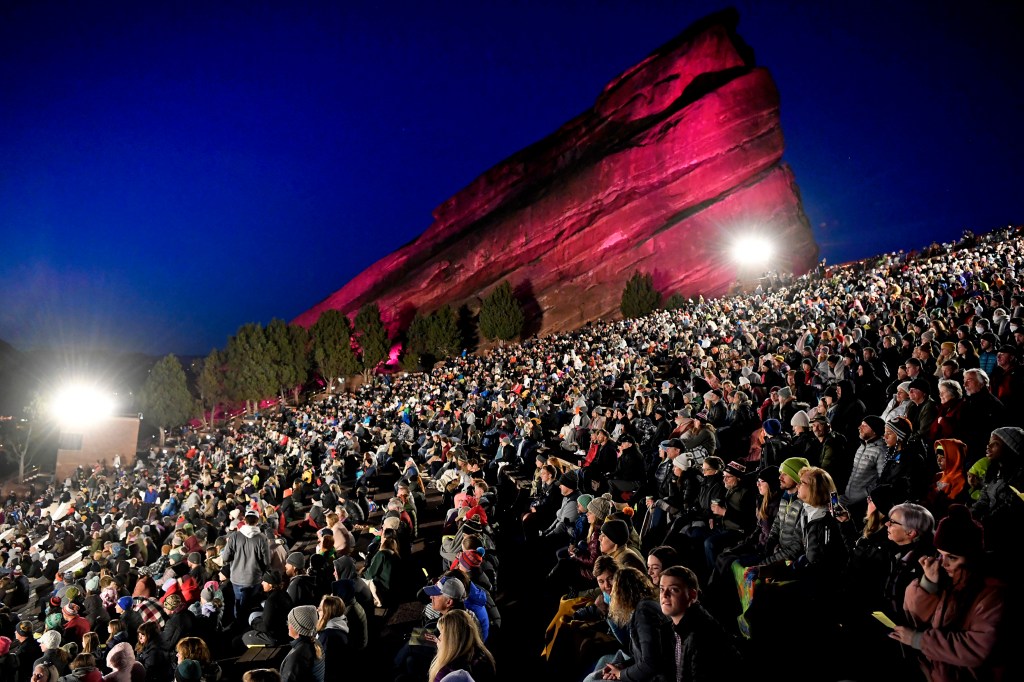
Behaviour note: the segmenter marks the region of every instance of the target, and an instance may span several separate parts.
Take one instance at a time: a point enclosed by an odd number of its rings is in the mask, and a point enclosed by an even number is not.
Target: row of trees
[[[244,404],[248,413],[262,400],[277,395],[283,403],[290,393],[295,401],[314,368],[331,388],[343,378],[360,373],[369,381],[374,371],[387,357],[392,344],[376,304],[366,304],[358,312],[352,322],[340,310],[326,310],[308,330],[275,318],[265,327],[254,323],[243,325],[222,350],[216,349],[192,366],[196,396],[191,392],[187,375],[178,358],[169,354],[151,369],[139,398],[143,413],[159,425],[162,443],[166,427],[184,423],[195,417],[215,416],[225,403]],[[428,314],[417,314],[405,334],[402,367],[411,372],[458,353],[467,343],[458,315],[448,304]],[[478,322],[481,336],[504,343],[520,336],[526,318],[509,282],[505,281],[483,300]]]

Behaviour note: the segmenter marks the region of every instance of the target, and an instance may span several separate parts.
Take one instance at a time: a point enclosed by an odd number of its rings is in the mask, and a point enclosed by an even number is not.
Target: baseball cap
[[[465,587],[461,581],[456,578],[442,577],[438,582],[433,585],[424,588],[424,593],[430,597],[442,595],[454,599],[463,600],[467,597]]]

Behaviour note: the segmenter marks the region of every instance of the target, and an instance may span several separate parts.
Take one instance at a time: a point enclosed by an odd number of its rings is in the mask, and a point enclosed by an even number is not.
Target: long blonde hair
[[[609,614],[614,622],[620,626],[626,626],[640,601],[647,599],[652,600],[656,599],[656,591],[648,576],[635,568],[627,567],[619,569],[614,579],[611,591],[611,600],[609,606]]]
[[[494,658],[484,644],[474,618],[468,611],[458,609],[445,612],[438,621],[438,625],[440,633],[438,639],[438,651],[429,668],[428,681],[433,682],[442,668],[457,660],[471,660],[477,655],[481,655],[490,661],[491,665],[495,666]]]

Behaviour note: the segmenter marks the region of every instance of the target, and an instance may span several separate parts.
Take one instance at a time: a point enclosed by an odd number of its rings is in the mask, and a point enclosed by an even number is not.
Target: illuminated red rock
[[[636,270],[653,273],[656,286],[665,293],[716,295],[725,292],[736,279],[736,269],[726,254],[731,238],[754,229],[784,245],[772,267],[802,273],[814,266],[818,253],[791,170],[781,162],[784,145],[780,123],[778,93],[768,71],[753,64],[751,52],[734,31],[739,17],[729,10],[703,20],[607,85],[593,108],[570,121],[553,134],[496,165],[434,211],[435,221],[419,238],[366,269],[339,290],[295,320],[310,326],[324,310],[335,308],[353,315],[363,303],[376,302],[393,333],[406,324],[416,310],[430,311],[446,303],[474,305],[504,278],[532,293],[540,307],[540,333],[575,328],[591,320],[616,315],[623,285]]]

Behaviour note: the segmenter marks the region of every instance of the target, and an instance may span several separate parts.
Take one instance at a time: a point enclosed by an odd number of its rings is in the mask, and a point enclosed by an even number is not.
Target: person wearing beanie
[[[196,616],[186,607],[184,598],[180,594],[176,593],[166,596],[163,606],[167,618],[163,627],[163,639],[165,647],[172,652],[180,640],[194,633],[197,626]]]
[[[198,661],[191,659],[184,659],[176,667],[174,676],[175,682],[201,682],[203,673],[202,666]]]
[[[620,568],[632,567],[646,573],[646,562],[642,556],[629,546],[630,530],[626,522],[619,519],[609,519],[600,528],[600,553],[609,556],[616,560]]]
[[[985,480],[990,464],[990,460],[986,457],[982,457],[973,464],[968,471],[967,476],[967,481],[970,491],[969,493],[972,504],[980,498],[985,486]]]
[[[931,384],[923,378],[919,377],[910,382],[909,393],[911,402],[905,416],[913,425],[913,432],[922,439],[928,436],[939,416],[939,407],[931,397]]]
[[[930,465],[926,464],[920,440],[911,438],[914,434],[912,422],[906,416],[887,421],[883,437],[886,447],[886,453],[881,472],[878,477],[877,483],[890,485],[895,489],[897,498],[901,500],[923,500],[932,477]]]
[[[311,679],[316,680],[324,680],[325,664],[324,653],[316,637],[318,619],[318,613],[315,606],[304,605],[292,608],[287,615],[288,634],[291,639],[290,648],[280,668],[282,682],[298,682]]]
[[[603,523],[604,521],[611,512],[613,508],[613,504],[610,496],[606,496],[596,497],[591,500],[587,507],[587,513],[593,515],[595,520]]]
[[[581,494],[577,491],[578,483],[577,478],[571,474],[563,474],[558,481],[559,490],[562,497],[560,505],[550,525],[546,528],[539,531],[538,535],[542,538],[552,539],[562,545],[571,539],[579,514],[577,506],[577,500]]]
[[[287,618],[294,606],[291,598],[283,586],[284,578],[278,571],[267,571],[263,576],[261,584],[265,597],[263,611],[253,615],[251,622],[252,629],[244,633],[241,638],[241,642],[247,646],[259,645],[270,646],[275,646],[283,644],[288,641],[288,627]]]
[[[1024,521],[1024,503],[1016,492],[1024,492],[1024,430],[1019,427],[1001,427],[992,431],[986,451],[989,466],[981,493],[971,509],[975,519],[985,528],[988,550],[999,558],[1012,559],[1022,557],[1018,535]]]
[[[853,457],[853,463],[845,490],[840,497],[840,502],[850,513],[850,518],[856,519],[864,517],[867,506],[867,491],[876,485],[886,464],[887,446],[882,436],[885,432],[885,423],[877,415],[867,415],[860,423],[857,433],[859,443]]]
[[[923,556],[920,560],[923,573],[921,580],[908,584],[903,605],[912,625],[896,627],[889,636],[919,651],[919,663],[926,679],[933,680],[977,679],[1004,679],[1007,659],[999,655],[998,642],[1009,626],[1005,584],[986,575],[983,562],[987,537],[983,528],[972,516],[971,511],[962,505],[952,505],[946,518],[941,519],[933,540],[940,557]]]
[[[897,418],[905,416],[911,404],[909,392],[910,386],[910,381],[903,381],[896,384],[896,387],[892,397],[886,405],[880,416],[884,423]]]

